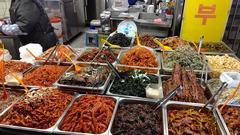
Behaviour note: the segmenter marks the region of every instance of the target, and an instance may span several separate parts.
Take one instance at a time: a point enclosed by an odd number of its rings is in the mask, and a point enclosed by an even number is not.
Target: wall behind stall
[[[0,18],[9,17],[9,9],[11,1],[12,0],[0,0]]]

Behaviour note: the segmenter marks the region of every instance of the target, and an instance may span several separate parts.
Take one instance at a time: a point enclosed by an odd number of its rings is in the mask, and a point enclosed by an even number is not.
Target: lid
[[[51,17],[50,20],[51,23],[57,23],[61,22],[61,18],[59,17]]]
[[[126,21],[122,21],[118,26],[117,31],[118,33],[122,33],[126,35],[127,37],[131,37],[131,38],[135,37],[135,32],[137,32],[137,26],[136,25],[133,21],[129,20],[124,20]]]

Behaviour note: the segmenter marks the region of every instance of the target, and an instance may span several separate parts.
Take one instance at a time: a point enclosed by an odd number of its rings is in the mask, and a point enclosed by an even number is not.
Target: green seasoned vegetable
[[[146,74],[144,71],[138,70],[134,70],[127,72],[121,74],[128,74],[122,79],[115,79],[112,86],[110,90],[111,93],[125,95],[131,96],[146,97],[146,95],[145,88],[146,88],[148,84],[153,83],[158,83],[158,76],[150,74]]]
[[[187,45],[183,45],[185,46],[179,46],[174,52],[170,52],[167,56],[165,60],[166,67],[169,68],[173,68],[175,64],[179,64],[184,67],[188,69],[198,70],[202,70],[203,66],[203,62],[201,58],[202,57],[198,55],[191,46]]]

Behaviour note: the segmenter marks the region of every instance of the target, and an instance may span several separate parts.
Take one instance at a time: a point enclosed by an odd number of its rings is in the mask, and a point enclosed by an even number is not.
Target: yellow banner
[[[192,41],[199,41],[200,37],[204,35],[204,41],[221,41],[223,36],[228,18],[229,13],[232,1],[230,0],[185,0],[185,5],[184,9],[182,25],[181,32],[180,36],[184,39],[186,39]]]

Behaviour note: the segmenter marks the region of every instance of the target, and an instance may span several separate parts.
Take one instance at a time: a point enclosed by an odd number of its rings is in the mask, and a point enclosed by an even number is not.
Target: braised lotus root
[[[115,103],[114,99],[110,97],[106,97],[95,95],[84,95],[79,98],[75,101],[65,117],[64,118],[62,125],[60,127],[61,130],[66,131],[76,132],[89,133],[97,134],[104,133],[107,129],[111,119],[115,104]]]
[[[151,67],[158,67],[158,64],[157,59],[153,52],[150,52],[152,51],[144,47],[134,47],[136,48],[129,49],[123,57],[120,62],[121,64],[133,66]]]
[[[56,89],[43,89],[35,91],[34,91],[28,94],[11,108],[6,114],[0,117],[0,122],[1,124],[18,126],[34,128],[43,129],[47,129],[53,126],[62,114],[67,106],[70,102],[72,98],[72,95],[68,94]]]
[[[68,67],[66,66],[47,65],[46,65],[45,65],[38,67],[31,72],[25,74],[23,78],[23,80],[24,84],[34,86],[45,86],[50,87],[65,71]]]

